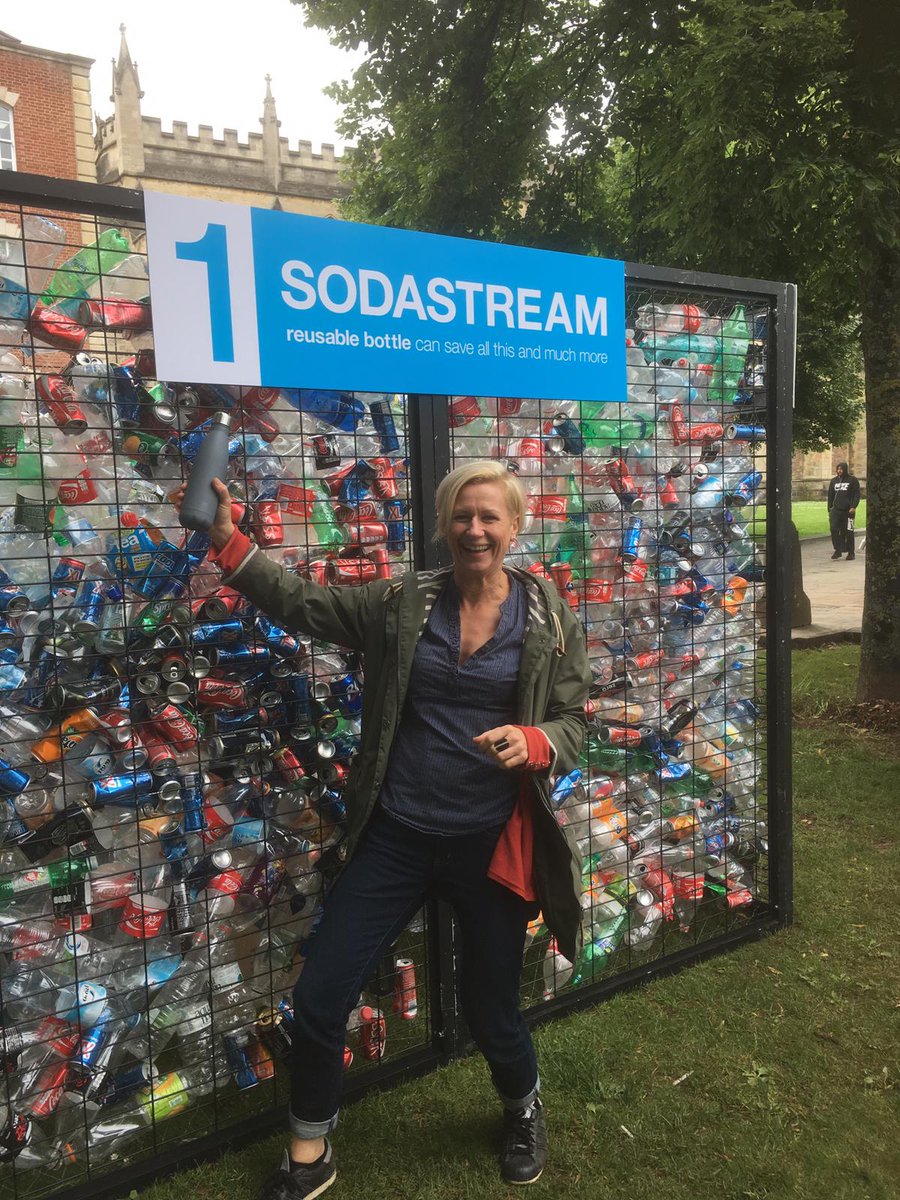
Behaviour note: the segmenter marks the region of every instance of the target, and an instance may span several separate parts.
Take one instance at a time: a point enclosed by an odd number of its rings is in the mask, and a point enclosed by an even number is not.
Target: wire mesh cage
[[[213,413],[230,414],[229,482],[236,521],[270,555],[311,580],[349,587],[435,565],[433,487],[450,464],[498,458],[524,483],[529,510],[508,562],[550,579],[584,624],[592,672],[588,737],[577,772],[553,780],[552,800],[583,861],[584,953],[567,963],[537,918],[529,931],[522,990],[531,1021],[666,967],[771,928],[790,917],[789,761],[784,610],[789,564],[774,479],[786,482],[789,444],[784,405],[790,338],[780,291],[628,269],[628,393],[623,404],[230,387],[156,379],[141,197],[52,181],[52,191],[0,192],[0,1047],[0,1177],[16,1197],[112,1193],[240,1134],[269,1132],[286,1103],[294,983],[343,853],[344,786],[359,734],[366,664],[351,652],[280,628],[224,582],[206,537],[182,530],[170,498],[185,479]],[[432,905],[415,917],[374,973],[347,1025],[348,1093],[465,1052],[466,1038],[456,1013],[452,930],[446,912]]]
[[[592,672],[588,735],[577,771],[556,780],[552,796],[559,822],[571,832],[583,863],[584,950],[575,964],[565,959],[539,918],[530,926],[522,998],[535,1005],[703,942],[768,912],[766,764],[766,666],[760,643],[765,626],[767,349],[773,308],[753,297],[631,282],[626,285],[628,389],[624,404],[460,396],[450,400],[453,463],[499,458],[519,477],[527,496],[527,519],[510,551],[509,562],[552,581],[583,622]]]
[[[0,1153],[17,1195],[40,1195],[209,1133],[283,1106],[293,984],[342,854],[344,781],[359,735],[365,665],[351,652],[286,632],[225,585],[206,536],[184,532],[169,497],[183,481],[214,412],[230,414],[229,482],[236,520],[270,555],[312,579],[353,587],[408,570],[406,408],[402,396],[230,388],[156,379],[142,223],[11,206],[0,209],[0,608],[3,749],[0,755],[0,1047],[4,1064]],[[354,1079],[431,1042],[423,989],[428,968],[424,916],[420,914],[376,972],[348,1023],[345,1064]]]

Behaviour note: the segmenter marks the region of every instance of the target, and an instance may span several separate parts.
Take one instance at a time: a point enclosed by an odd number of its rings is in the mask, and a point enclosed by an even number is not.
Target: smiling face
[[[458,579],[471,579],[488,577],[499,572],[510,545],[518,530],[518,518],[511,513],[503,487],[498,484],[484,482],[469,484],[460,490],[451,514],[448,541]]]

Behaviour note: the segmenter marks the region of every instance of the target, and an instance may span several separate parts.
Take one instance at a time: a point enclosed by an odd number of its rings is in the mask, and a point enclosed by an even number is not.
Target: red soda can
[[[375,577],[379,579],[390,579],[392,576],[390,560],[388,550],[384,547],[374,547],[368,551],[368,558],[375,564],[376,570]]]
[[[549,582],[553,582],[552,576],[547,571],[543,563],[538,561],[530,564],[527,568],[528,573],[533,574]]]
[[[562,521],[566,520],[568,497],[557,493],[536,493],[528,497],[528,509],[534,517],[541,519],[548,519]]]
[[[645,581],[648,570],[648,564],[646,560],[638,558],[626,564],[621,559],[616,561],[623,570],[623,577],[626,581],[639,583]]]
[[[650,669],[659,665],[663,661],[664,653],[662,649],[658,649],[640,653],[632,657],[626,658],[626,668],[630,670],[643,670]]]
[[[359,1019],[358,1038],[360,1051],[365,1058],[371,1061],[380,1060],[384,1055],[386,1040],[386,1022],[380,1010],[371,1006],[365,1005],[359,1009]]]
[[[640,745],[642,738],[640,730],[634,727],[624,726],[604,725],[599,728],[599,737],[601,742],[608,745],[620,747],[632,747]]]
[[[251,529],[258,545],[263,548],[281,546],[284,541],[283,512],[280,501],[277,499],[256,501],[252,509]],[[288,504],[288,511],[292,511]]]
[[[321,585],[325,585],[329,580],[329,570],[331,565],[330,560],[326,559],[308,560],[304,572],[310,580]]]
[[[241,682],[218,679],[207,676],[197,680],[196,685],[197,703],[211,708],[227,710],[243,709],[247,707],[247,696],[245,684]]]
[[[343,1064],[344,1070],[348,1070],[353,1062],[354,1056],[352,1051],[349,1046],[345,1045],[343,1057]]]
[[[605,465],[605,470],[610,483],[619,495],[636,495],[636,487],[624,459],[610,459]]]
[[[151,313],[149,304],[127,299],[111,299],[105,300],[89,299],[81,302],[78,308],[78,319],[85,327],[104,328],[112,331],[135,332],[151,328]]]
[[[584,598],[586,603],[610,603],[613,595],[613,583],[610,579],[596,578],[590,578],[584,581]]]
[[[573,580],[571,564],[566,562],[552,562],[550,566],[550,572],[559,595],[563,599],[575,610],[578,606],[578,597]]]
[[[340,466],[341,458],[339,447],[336,438],[332,435],[316,435],[310,439],[314,457],[315,466],[317,470],[333,469]]]
[[[305,521],[311,517],[314,504],[318,498],[314,490],[295,484],[282,483],[279,487],[277,502],[284,505],[284,511],[290,514],[301,516]]]
[[[36,392],[46,406],[54,422],[63,433],[74,437],[86,431],[88,424],[83,412],[78,404],[74,390],[61,375],[40,375],[36,382]]]
[[[296,753],[289,746],[283,746],[273,756],[273,760],[282,779],[288,783],[299,783],[306,777],[306,773]]]
[[[329,576],[332,582],[348,586],[358,586],[376,579],[376,564],[368,557],[354,557],[335,560],[329,564]]]
[[[498,397],[498,416],[503,417],[510,417],[518,415],[521,409],[522,403],[522,399],[517,397]]]
[[[177,760],[170,745],[158,731],[149,725],[144,725],[141,730],[140,737],[140,744],[147,755],[146,764],[152,773],[158,775],[167,775],[174,774],[177,769]],[[169,729],[165,727],[165,737],[169,736]]]
[[[150,711],[152,723],[162,736],[170,738],[173,746],[180,751],[192,749],[198,744],[198,731],[185,716],[178,707],[171,703],[165,703],[161,705],[151,705]],[[200,686],[206,680],[198,680],[198,691]]]
[[[340,468],[323,477],[322,482],[332,496],[339,496],[343,484],[346,477],[357,468],[356,462],[352,462],[347,465]]]
[[[707,442],[721,440],[724,435],[724,425],[714,422],[707,422],[687,426],[687,439],[691,442]]]
[[[374,500],[361,500],[354,508],[341,506],[337,510],[338,521],[344,524],[354,524],[358,522],[378,522],[383,516],[381,506]]]
[[[677,404],[671,405],[669,421],[674,445],[680,445],[687,441],[687,425],[681,405]]]
[[[407,958],[396,958],[395,963],[395,980],[393,998],[393,1011],[406,1020],[414,1020],[418,1014],[414,960]]]
[[[27,1098],[24,1107],[26,1112],[36,1119],[46,1119],[54,1113],[62,1098],[65,1082],[69,1068],[68,1060],[60,1060],[46,1065],[35,1082],[33,1094]]]
[[[275,1066],[273,1056],[265,1045],[257,1037],[251,1037],[247,1049],[251,1067],[260,1081],[272,1079],[275,1075]]]
[[[391,459],[384,457],[379,457],[368,460],[376,473],[374,488],[375,494],[381,499],[395,499],[400,495],[395,470],[395,463]]]
[[[87,332],[83,326],[60,311],[38,305],[33,311],[28,322],[28,328],[33,337],[44,344],[75,354],[81,350],[87,337]]]
[[[368,522],[358,521],[349,526],[355,541],[361,545],[383,544],[387,542],[389,532],[387,524],[382,522]]]
[[[451,403],[449,409],[449,423],[451,427],[460,427],[466,425],[482,416],[482,412],[477,400],[474,396],[458,396]]]

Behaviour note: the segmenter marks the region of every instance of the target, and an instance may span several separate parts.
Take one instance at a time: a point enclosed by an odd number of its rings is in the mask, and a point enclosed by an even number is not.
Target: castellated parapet
[[[185,121],[173,121],[170,129],[164,129],[159,118],[142,115],[140,108],[141,92],[136,63],[132,63],[123,30],[119,56],[113,65],[112,116],[96,120],[95,145],[98,182],[174,192],[319,215],[337,215],[338,201],[350,191],[343,177],[344,159],[326,142],[317,153],[309,141],[299,141],[294,149],[279,133],[280,126],[268,76],[260,133],[251,133],[243,140],[235,129],[227,129],[217,138],[211,126],[201,124],[193,134]]]

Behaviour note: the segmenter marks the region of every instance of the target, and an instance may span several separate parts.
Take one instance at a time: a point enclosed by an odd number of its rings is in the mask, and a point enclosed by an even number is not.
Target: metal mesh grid
[[[584,952],[576,964],[565,960],[539,920],[529,930],[522,999],[531,1006],[720,934],[764,910],[767,902],[765,764],[765,663],[759,643],[763,630],[765,471],[764,459],[768,309],[747,298],[629,286],[625,289],[629,328],[627,401],[624,405],[459,396],[450,401],[453,463],[498,457],[520,477],[528,496],[528,517],[507,561],[551,580],[584,623],[593,677],[588,740],[577,771],[554,784],[557,818],[573,835],[583,862]]]
[[[184,535],[168,497],[182,480],[212,412],[232,413],[228,482],[240,508],[240,524],[285,565],[312,578],[352,586],[409,569],[406,413],[402,396],[228,388],[156,380],[142,225],[10,207],[0,210],[0,686],[0,1050],[5,1068],[0,1099],[0,1168],[18,1196],[44,1194],[238,1122],[284,1105],[292,986],[342,851],[344,780],[358,740],[364,667],[351,653],[283,631],[222,584],[204,536]],[[346,1062],[351,1073],[369,1073],[432,1041],[426,996],[426,929],[418,917],[377,971],[348,1025]]]

